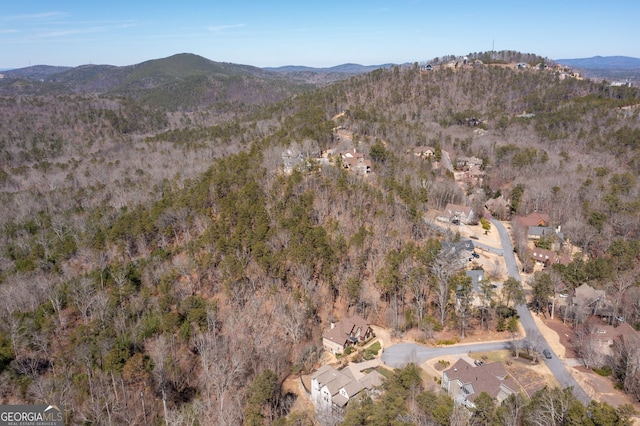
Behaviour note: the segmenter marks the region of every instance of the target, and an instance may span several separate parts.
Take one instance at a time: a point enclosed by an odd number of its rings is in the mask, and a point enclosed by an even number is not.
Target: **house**
[[[474,400],[483,392],[488,393],[491,397],[496,399],[499,404],[510,395],[516,393],[518,388],[513,379],[509,377],[503,365],[499,362],[488,363],[480,365],[472,365],[461,357],[450,369],[443,371],[442,376],[441,385],[454,400],[456,404],[463,404],[470,408],[475,408]]]
[[[472,260],[475,247],[472,241],[468,239],[455,242],[442,242],[441,245],[443,254],[453,262],[458,262],[461,267],[464,267],[467,263],[467,262]]]
[[[550,250],[545,249],[537,247],[534,247],[532,251],[532,256],[535,261],[539,264],[545,267],[548,267],[556,263],[559,263],[559,259],[556,253]]]
[[[478,293],[480,290],[480,285],[481,283],[484,279],[484,271],[480,269],[478,270],[469,270],[465,271],[465,275],[470,278],[471,278],[472,283],[474,292]]]
[[[371,160],[365,159],[363,153],[356,152],[355,147],[353,150],[349,150],[341,153],[341,156],[343,167],[349,170],[353,171],[358,174],[369,174],[372,168],[372,164]]]
[[[349,150],[342,152],[340,154],[343,160],[351,159],[352,158],[359,159],[364,157],[364,153],[357,152],[355,148],[351,149],[353,150]]]
[[[336,323],[331,323],[330,329],[326,330],[323,334],[323,345],[324,349],[335,354],[342,353],[347,346],[363,342],[373,336],[373,332],[368,322],[357,315],[344,319]]]
[[[598,324],[592,329],[595,331],[588,336],[593,344],[593,348],[602,356],[613,355],[612,351],[612,347],[615,340],[624,340],[636,342],[640,339],[640,335],[632,326],[625,322],[621,322],[617,327],[605,324]]]
[[[413,153],[414,156],[419,157],[424,159],[432,157],[435,155],[435,148],[426,146],[417,146],[407,150],[407,153]]]
[[[433,67],[431,64],[427,64],[420,67],[420,72],[421,74],[429,71],[432,71]]]
[[[473,293],[471,299],[471,305],[475,307],[479,307],[483,306],[483,299],[481,295],[481,290],[480,286],[485,279],[484,271],[480,269],[481,270],[466,270],[465,275],[471,279]]]
[[[380,386],[383,381],[383,377],[377,370],[367,374],[358,373],[360,379],[358,380],[351,369],[337,370],[329,365],[324,365],[311,376],[311,398],[318,412],[326,412],[330,411],[341,412],[348,403],[350,399],[357,395],[364,390],[370,391]]]
[[[483,160],[479,158],[475,157],[463,157],[465,156],[457,158],[456,164],[458,168],[466,168],[464,167],[470,168],[474,166],[480,168],[483,164]],[[473,118],[469,120],[475,120],[473,125],[478,125],[476,124],[480,122],[477,119]]]
[[[610,301],[607,300],[605,290],[597,290],[585,283],[575,289],[571,298],[571,306],[575,307],[577,311],[586,316],[593,315],[610,315],[613,311],[613,307]]]
[[[441,215],[437,217],[437,219],[444,222],[449,222],[455,224],[461,224],[459,223],[467,224],[471,223],[475,217],[475,214],[472,208],[468,206],[464,206],[448,203]]]
[[[564,241],[564,235],[561,231],[561,225],[555,228],[550,225],[549,215],[544,213],[537,212],[533,212],[525,216],[519,216],[515,218],[515,226],[526,234],[527,239],[532,240],[538,240],[547,237],[554,237],[554,250],[559,250]]]
[[[533,226],[536,227],[548,227],[550,223],[550,219],[548,214],[535,211],[525,216],[520,216],[516,217],[516,222],[523,227],[526,228]]]
[[[531,240],[536,240],[540,239],[544,237],[551,236],[555,235],[555,228],[548,226],[529,226],[527,229],[527,238]]]
[[[292,149],[288,149],[282,153],[282,157],[284,168],[284,174],[291,174],[295,166],[299,164],[303,161],[303,152],[296,152]]]
[[[494,216],[501,220],[507,219],[510,213],[511,209],[510,202],[501,196],[500,197],[487,200],[485,204],[485,208]]]

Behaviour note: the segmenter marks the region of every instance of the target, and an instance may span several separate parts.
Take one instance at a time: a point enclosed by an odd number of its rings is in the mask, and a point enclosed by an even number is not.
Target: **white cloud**
[[[218,32],[223,31],[229,29],[245,27],[246,25],[242,23],[240,24],[225,25],[213,26],[209,26],[207,29],[212,32]]]
[[[73,29],[50,31],[41,33],[36,36],[46,38],[55,37],[60,37],[79,34],[85,34],[90,33],[103,32],[108,29],[104,27],[96,27],[92,28]]]
[[[17,15],[7,16],[2,19],[8,21],[18,21],[39,20],[68,16],[68,13],[64,12],[44,12],[40,13]]]

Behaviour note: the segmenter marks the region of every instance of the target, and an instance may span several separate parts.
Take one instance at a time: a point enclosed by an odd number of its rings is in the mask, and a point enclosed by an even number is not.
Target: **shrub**
[[[517,332],[518,330],[518,321],[516,316],[509,318],[507,325],[507,330],[510,332]]]
[[[594,367],[593,370],[595,372],[599,375],[605,377],[610,376],[612,373],[612,369],[610,366],[606,366],[606,365],[600,368]]]
[[[528,359],[526,360],[534,361],[538,361],[538,357],[535,357],[534,355],[524,352],[519,352],[519,358]]]
[[[446,339],[438,340],[436,341],[436,345],[453,345],[459,342],[459,339],[455,338],[453,339]]]
[[[381,346],[380,342],[376,342],[372,344],[372,345],[365,349],[365,353],[369,353],[372,355],[378,355],[379,352],[381,348]]]

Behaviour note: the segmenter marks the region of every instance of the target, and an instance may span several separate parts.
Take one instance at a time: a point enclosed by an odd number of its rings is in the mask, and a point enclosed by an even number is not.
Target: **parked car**
[[[472,254],[473,258],[474,258],[478,259],[480,256],[478,253],[474,252]]]
[[[550,359],[552,358],[552,356],[549,350],[548,349],[544,349],[543,352],[543,356],[544,354],[545,358]]]
[[[563,293],[558,296],[561,298],[567,298],[568,296],[568,294],[567,293]]]
[[[624,318],[620,316],[619,316],[615,318],[617,319],[616,320],[620,322],[624,322]]]
[[[476,366],[482,366],[484,363],[484,361],[480,360],[475,360],[474,362]]]

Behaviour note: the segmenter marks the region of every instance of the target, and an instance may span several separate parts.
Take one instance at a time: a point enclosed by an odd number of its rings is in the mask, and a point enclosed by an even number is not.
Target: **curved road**
[[[537,327],[529,310],[526,305],[517,305],[516,309],[521,322],[527,333],[527,335],[532,337],[534,341],[544,342],[543,346],[538,350],[548,349],[552,354],[551,359],[542,358],[562,387],[573,387],[574,396],[587,405],[591,399],[567,369],[563,362],[561,362]],[[496,220],[492,219],[491,223],[495,226],[499,233],[501,240],[503,251],[503,256],[505,260],[509,276],[521,280],[515,258],[511,241],[508,233],[503,224]]]
[[[418,364],[430,359],[446,355],[464,354],[470,352],[502,350],[510,348],[510,342],[491,342],[434,348],[411,343],[404,343],[393,345],[383,351],[382,359],[386,365],[397,368],[411,362]],[[570,373],[565,366],[558,358],[546,341],[544,337],[537,327],[529,310],[525,305],[517,305],[516,308],[521,322],[529,337],[534,341],[545,342],[538,348],[541,353],[543,349],[547,349],[553,354],[551,359],[542,358],[562,387],[573,387],[574,396],[585,404],[589,403],[591,399]],[[508,233],[501,222],[492,219],[491,221],[498,231],[501,239],[502,247],[501,251],[505,260],[509,276],[521,280],[515,258],[511,241]]]

